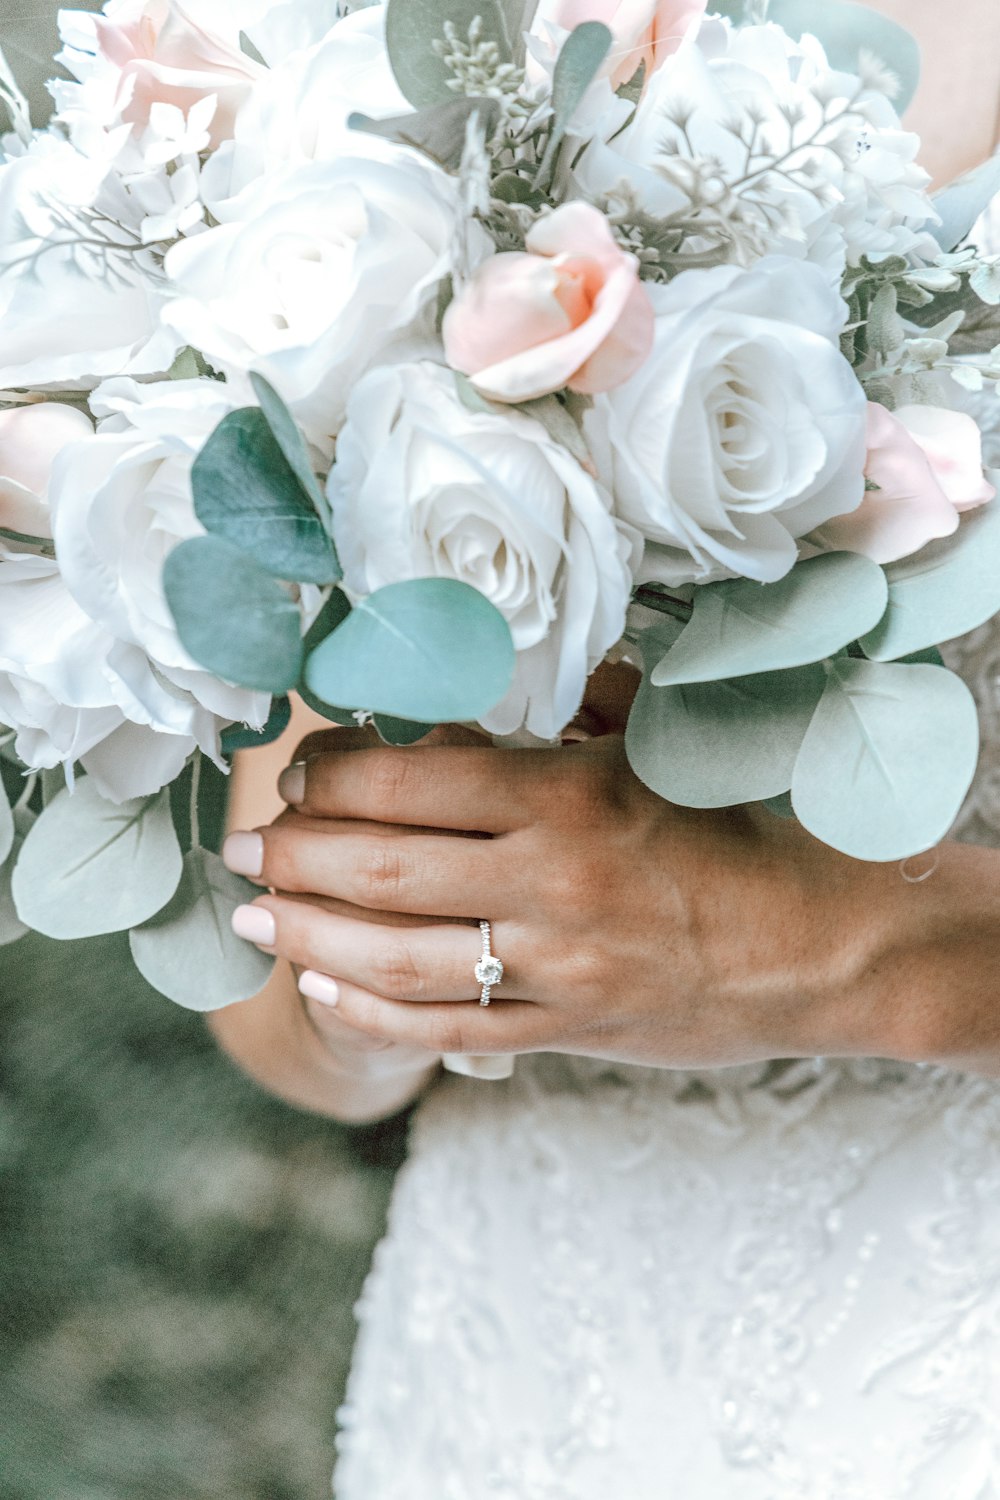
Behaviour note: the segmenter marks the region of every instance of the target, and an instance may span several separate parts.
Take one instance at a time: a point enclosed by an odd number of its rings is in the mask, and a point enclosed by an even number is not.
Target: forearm
[[[409,1067],[393,1064],[387,1056],[385,1069],[379,1066],[379,1052],[347,1058],[338,1055],[322,1035],[298,997],[293,976],[288,966],[280,962],[271,981],[258,997],[213,1013],[207,1020],[216,1040],[233,1061],[261,1086],[299,1108],[352,1124],[369,1123],[392,1116],[415,1101],[439,1073],[439,1065],[435,1057]]]

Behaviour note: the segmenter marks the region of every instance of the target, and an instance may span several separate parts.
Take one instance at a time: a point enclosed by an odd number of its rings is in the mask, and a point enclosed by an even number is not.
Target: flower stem
[[[201,778],[202,762],[202,753],[200,749],[196,749],[192,758],[192,775],[190,805],[191,847],[193,852],[201,847],[201,835],[198,805]]]

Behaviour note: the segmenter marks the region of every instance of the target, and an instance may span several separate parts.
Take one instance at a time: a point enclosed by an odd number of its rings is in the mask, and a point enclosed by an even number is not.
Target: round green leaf
[[[662,686],[718,680],[810,664],[830,656],[876,625],[885,612],[888,592],[884,570],[871,560],[848,552],[834,552],[803,561],[778,582],[765,585],[741,578],[703,586],[695,591],[692,617],[679,638],[652,672],[653,684]]]
[[[796,758],[824,686],[823,668],[812,665],[788,671],[758,674],[720,682],[657,688],[645,677],[630,713],[625,742],[629,762],[639,778],[665,799],[689,807],[719,807],[771,799],[790,789]]]
[[[932,543],[916,554],[888,565],[889,603],[881,622],[859,640],[870,659],[891,662],[963,634],[990,620],[1000,609],[1000,500],[962,516],[958,530],[950,537]]]
[[[208,1012],[257,995],[267,982],[276,961],[232,934],[231,917],[237,906],[256,899],[261,890],[228,871],[219,856],[199,848],[186,855],[181,880],[173,899],[154,919],[130,931],[130,947],[137,966],[150,984],[170,1000],[190,1010]]]
[[[15,828],[12,847],[5,862],[0,865],[0,947],[8,946],[27,934],[31,930],[18,917],[12,894],[12,876],[23,842],[35,821],[35,815],[26,809],[20,809],[14,815]]]
[[[429,724],[478,719],[496,705],[510,688],[515,664],[514,646],[506,622],[486,597],[467,584],[445,579],[423,579],[387,586],[358,603],[345,620],[308,658],[305,674],[307,688],[326,703],[351,704],[390,716]]]
[[[221,750],[224,755],[230,756],[240,751],[258,748],[272,743],[280,737],[288,727],[291,719],[291,703],[287,696],[274,698],[267,723],[258,731],[243,725],[233,725],[221,733]]]
[[[116,805],[103,799],[88,778],[77,782],[74,790],[65,789],[46,807],[28,834],[14,870],[12,889],[18,917],[29,927],[49,937],[68,940],[121,931],[149,919],[171,899],[181,878],[182,858],[171,815],[168,791]]]
[[[229,413],[211,435],[192,466],[191,482],[196,515],[208,532],[235,543],[273,577],[324,586],[340,577],[332,542],[314,504],[287,460],[263,409],[247,408]]]
[[[792,802],[798,820],[817,838],[848,855],[870,861],[900,860],[932,847],[948,834],[971,783],[978,757],[979,733],[975,701],[962,681],[943,668],[930,665],[882,664],[844,657],[829,663],[826,689],[802,744],[792,780]]]
[[[416,723],[379,714],[374,716],[374,725],[381,739],[388,745],[399,747],[415,744],[427,736],[435,726],[427,723]]]
[[[292,472],[321,519],[327,534],[332,533],[332,514],[327,496],[313,469],[307,444],[287,406],[267,380],[259,373],[251,372],[250,380],[271,433]],[[339,563],[336,568],[336,578],[340,576]]]
[[[180,544],[167,558],[163,577],[165,593],[184,646],[203,667],[240,686],[284,695],[299,681],[303,655],[299,608],[286,591],[236,545],[219,537],[208,536],[191,539]]]

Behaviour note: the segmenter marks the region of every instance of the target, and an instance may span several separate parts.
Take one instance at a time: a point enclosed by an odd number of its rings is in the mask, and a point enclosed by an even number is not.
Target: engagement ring
[[[501,960],[492,953],[492,931],[490,921],[484,920],[479,923],[483,947],[482,955],[475,967],[476,982],[482,986],[480,1004],[485,1007],[490,1004],[491,990],[502,982],[504,971],[504,966]]]

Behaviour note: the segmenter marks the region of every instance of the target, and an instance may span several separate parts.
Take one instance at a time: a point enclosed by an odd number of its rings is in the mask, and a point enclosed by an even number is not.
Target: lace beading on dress
[[[1000,1500],[1000,1084],[939,1070],[874,1061],[809,1061],[699,1073],[660,1072],[560,1057],[532,1057],[504,1084],[447,1078],[421,1108],[384,1241],[359,1310],[362,1333],[342,1430],[337,1500]],[[996,621],[949,647],[946,655],[977,697],[984,731],[981,767],[956,832],[969,840],[1000,845],[1000,627]],[[1000,406],[992,401],[987,461],[1000,465]]]

